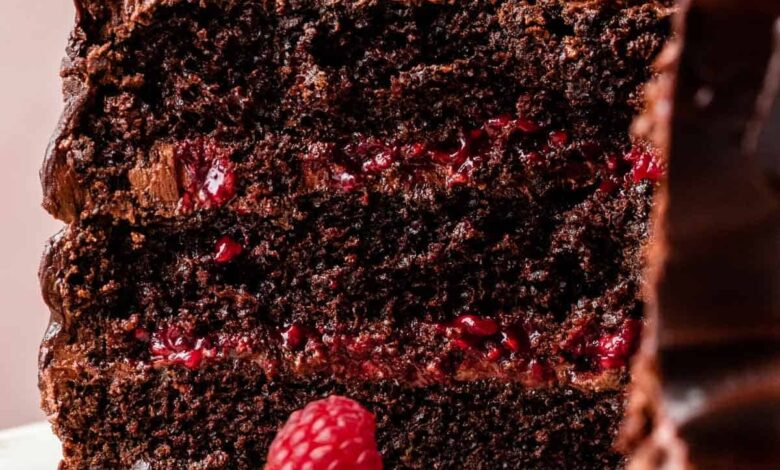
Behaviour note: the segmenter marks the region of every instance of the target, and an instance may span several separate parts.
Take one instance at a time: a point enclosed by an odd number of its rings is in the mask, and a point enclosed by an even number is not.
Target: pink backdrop
[[[40,191],[37,174],[45,149],[61,108],[60,85],[58,75],[59,64],[65,48],[68,32],[73,22],[73,7],[70,0],[0,0],[0,162],[2,166],[0,170],[0,429],[44,419],[38,407],[36,358],[38,345],[46,324],[48,312],[40,298],[36,275],[38,263],[45,240],[61,226],[40,208]]]

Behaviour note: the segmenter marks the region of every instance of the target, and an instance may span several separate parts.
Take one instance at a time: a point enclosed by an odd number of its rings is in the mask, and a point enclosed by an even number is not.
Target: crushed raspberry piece
[[[643,180],[658,181],[664,176],[665,170],[657,155],[650,151],[637,146],[634,146],[624,157],[625,161],[631,164],[632,168],[629,174],[631,179],[634,183],[638,183]]]
[[[625,321],[615,333],[605,335],[600,338],[596,347],[596,356],[600,366],[604,369],[620,368],[626,365],[630,357],[637,348],[641,329],[641,324],[640,320],[630,319]]]
[[[499,322],[493,319],[471,314],[464,314],[447,323],[440,323],[435,325],[436,331],[448,338],[451,345],[456,349],[470,354],[475,353],[488,361],[495,362],[507,357],[518,358],[517,354],[524,354],[530,352],[530,342],[526,333],[519,325],[502,326]]]
[[[530,351],[530,345],[527,336],[518,334],[517,332],[510,330],[510,331],[501,331],[501,345],[511,352],[516,353]]]
[[[555,131],[551,131],[548,137],[549,146],[559,148],[568,145],[569,141],[569,136],[567,132],[559,130]]]
[[[212,139],[203,137],[184,141],[175,145],[174,156],[183,166],[185,170],[185,191],[181,201],[182,207],[189,210],[195,206],[208,209],[223,206],[236,195],[236,183],[235,166],[230,158],[230,151],[220,146]]]
[[[197,369],[205,358],[215,356],[216,352],[208,338],[197,338],[190,332],[176,326],[167,326],[153,333],[150,339],[150,351],[155,362],[171,364],[181,364],[190,369]]]
[[[600,370],[619,368],[625,366],[637,347],[641,329],[641,321],[633,319],[627,319],[615,332],[603,334],[594,324],[586,323],[581,325],[571,331],[563,345],[563,349],[590,366]]]
[[[228,263],[242,253],[243,249],[241,245],[230,237],[228,236],[223,236],[216,242],[216,252],[214,256],[214,259],[217,263],[224,264]]]
[[[377,449],[375,438],[375,422],[372,414],[355,401],[341,396],[331,396],[326,399],[309,403],[301,410],[293,412],[270,446],[265,470],[382,470],[381,456]]]
[[[541,126],[534,122],[529,119],[522,117],[518,117],[514,122],[514,126],[519,130],[526,133],[534,133],[540,130]]]
[[[461,315],[454,320],[453,325],[461,329],[466,333],[470,335],[483,337],[487,336],[491,336],[499,332],[499,328],[498,323],[494,320],[474,315],[466,314],[468,315]]]
[[[232,163],[226,159],[220,159],[214,161],[208,171],[198,194],[198,199],[208,207],[215,206],[217,207],[222,206],[235,196],[235,175],[232,169]]]
[[[290,350],[294,350],[299,348],[305,343],[306,339],[305,333],[303,328],[297,324],[293,324],[286,329],[282,334],[283,341],[286,348]]]
[[[597,189],[601,192],[611,193],[627,183],[639,183],[644,180],[659,181],[664,175],[665,169],[651,149],[644,148],[640,146],[633,146],[622,158],[613,154],[606,155],[602,181]]]

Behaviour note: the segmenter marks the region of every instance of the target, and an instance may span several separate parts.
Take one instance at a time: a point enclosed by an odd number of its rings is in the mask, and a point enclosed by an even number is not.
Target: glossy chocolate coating
[[[651,251],[651,315],[654,335],[646,339],[644,353],[652,358],[640,360],[639,373],[659,374],[653,379],[637,377],[646,390],[636,392],[652,398],[654,432],[634,463],[639,468],[777,468],[780,452],[780,201],[775,171],[779,157],[775,97],[779,72],[776,19],[780,6],[777,2],[693,1],[683,7],[677,19],[676,71],[668,71],[665,93],[652,106],[656,138],[668,159],[668,179],[659,197],[655,245]],[[776,116],[764,127],[767,116]],[[642,369],[650,361],[655,367]]]

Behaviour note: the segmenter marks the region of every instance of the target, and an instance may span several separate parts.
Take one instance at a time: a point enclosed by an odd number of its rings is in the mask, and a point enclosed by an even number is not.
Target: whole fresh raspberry
[[[382,470],[382,460],[375,443],[375,422],[372,414],[355,401],[339,396],[331,396],[326,399],[311,402],[301,410],[293,412],[286,423],[278,433],[270,447],[265,470]]]

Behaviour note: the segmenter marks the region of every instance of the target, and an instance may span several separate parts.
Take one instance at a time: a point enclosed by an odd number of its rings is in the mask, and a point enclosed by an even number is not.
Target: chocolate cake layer
[[[379,440],[387,468],[614,468],[623,460],[610,446],[621,414],[627,364],[641,329],[641,252],[648,238],[647,219],[654,186],[665,170],[652,147],[628,136],[629,123],[642,102],[641,84],[652,75],[650,64],[667,35],[670,1],[519,1],[417,2],[162,0],[142,2],[81,0],[64,73],[67,108],[42,170],[46,209],[70,225],[53,243],[42,264],[41,280],[53,316],[40,353],[44,406],[65,444],[65,468],[259,468],[278,424],[306,402],[331,393],[347,394],[373,410],[379,421]]]
[[[44,285],[50,286],[49,301],[64,317],[56,323],[64,344],[103,358],[149,360],[150,343],[173,327],[188,337],[192,347],[200,338],[215,343],[204,349],[239,349],[242,355],[260,354],[279,363],[295,358],[296,368],[344,368],[356,362],[353,376],[385,374],[425,382],[442,376],[497,375],[527,382],[588,382],[596,374],[624,367],[639,335],[641,310],[638,293],[642,241],[646,238],[647,194],[637,189],[620,198],[599,193],[571,207],[535,206],[540,202],[526,199],[479,199],[477,193],[464,191],[421,207],[381,195],[366,206],[355,195],[301,201],[296,216],[282,222],[250,215],[205,217],[172,231],[168,226],[99,225],[68,229],[57,241],[43,267]],[[373,373],[360,363],[370,359],[378,370]],[[532,365],[545,371],[533,373]]]
[[[252,363],[229,361],[195,372],[180,368],[157,369],[122,365],[106,369],[97,364],[74,370],[70,367],[47,369],[48,395],[62,401],[55,429],[64,441],[66,468],[142,468],[167,469],[194,468],[210,469],[223,468],[250,469],[261,467],[272,438],[290,413],[311,401],[334,393],[349,396],[365,405],[377,415],[377,437],[385,468],[462,468],[489,469],[501,465],[513,468],[563,468],[598,469],[618,467],[623,459],[611,447],[622,408],[621,392],[588,393],[566,388],[532,391],[500,382],[480,381],[445,387],[435,385],[413,389],[392,381],[364,382],[338,382],[327,376],[284,380],[270,379]]]
[[[610,175],[592,175],[608,163],[608,154],[624,155],[629,145],[626,129],[641,100],[638,87],[651,75],[648,66],[666,36],[668,11],[662,2],[566,2],[472,1],[458,4],[402,2],[210,2],[158,1],[141,3],[79,1],[79,21],[64,71],[68,108],[43,171],[46,208],[67,222],[99,213],[137,221],[185,214],[194,209],[227,206],[227,210],[260,212],[276,196],[322,189],[329,191],[368,189],[412,195],[466,185],[512,193],[547,186],[591,187]]]

